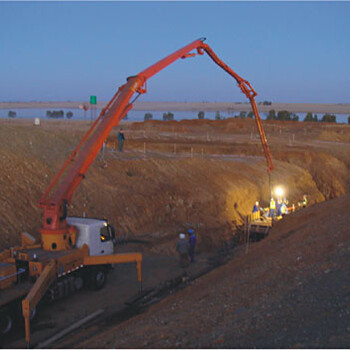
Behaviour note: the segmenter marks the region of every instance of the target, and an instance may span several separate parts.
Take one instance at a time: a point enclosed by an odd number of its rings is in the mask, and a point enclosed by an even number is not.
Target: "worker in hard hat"
[[[282,213],[281,212],[282,203],[283,203],[281,198],[279,198],[277,199],[276,208],[276,213],[277,217],[281,216]]]
[[[276,203],[274,199],[275,198],[271,198],[270,203],[270,210],[269,215],[273,220],[275,217]]]
[[[288,210],[287,206],[285,202],[284,201],[281,205],[281,210],[280,208],[281,214],[282,216],[288,214]]]
[[[176,250],[178,251],[180,260],[180,267],[184,268],[188,266],[189,264],[189,252],[190,246],[188,240],[185,239],[186,237],[184,233],[180,233],[179,235],[179,239],[176,246]]]
[[[252,213],[254,213],[259,212],[260,208],[259,203],[260,202],[256,201],[254,207],[253,205]]]
[[[305,195],[303,195],[302,207],[305,208],[307,205],[308,200],[307,202],[307,196]]]
[[[256,220],[259,219],[260,215],[260,206],[258,201],[256,201],[254,207],[253,205],[252,214],[252,220]]]
[[[193,263],[194,261],[195,251],[196,241],[196,237],[193,229],[188,229],[188,233],[190,237],[189,238],[189,252],[190,262]]]

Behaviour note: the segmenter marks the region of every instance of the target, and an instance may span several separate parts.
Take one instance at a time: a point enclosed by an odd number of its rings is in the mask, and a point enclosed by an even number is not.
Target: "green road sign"
[[[90,98],[90,104],[95,105],[97,104],[97,97],[93,95],[91,95]]]

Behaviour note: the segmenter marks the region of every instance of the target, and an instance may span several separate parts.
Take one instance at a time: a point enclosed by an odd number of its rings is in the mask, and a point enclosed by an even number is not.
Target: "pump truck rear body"
[[[40,229],[41,241],[37,243],[30,234],[22,233],[21,246],[8,249],[0,253],[0,332],[5,333],[10,331],[15,319],[14,315],[16,311],[22,311],[25,322],[26,342],[30,343],[30,321],[40,300],[45,296],[51,299],[63,297],[87,284],[96,289],[102,288],[105,282],[107,271],[111,264],[136,262],[139,283],[141,283],[141,269],[142,255],[138,253],[113,254],[114,231],[105,220],[82,218],[71,218],[67,216],[73,194],[100,150],[102,145],[112,130],[133,106],[133,102],[129,102],[136,92],[137,96],[146,92],[146,83],[148,79],[178,59],[201,55],[206,52],[212,60],[236,80],[241,90],[250,101],[254,114],[269,172],[274,168],[255,100],[256,93],[248,82],[242,78],[218,58],[209,46],[204,43],[204,39],[199,39],[166,57],[135,76],[129,77],[124,85],[120,87],[115,95],[102,111],[97,119],[72,153],[43,195],[39,202],[39,207],[43,209],[43,221]],[[196,53],[190,52],[196,49]]]

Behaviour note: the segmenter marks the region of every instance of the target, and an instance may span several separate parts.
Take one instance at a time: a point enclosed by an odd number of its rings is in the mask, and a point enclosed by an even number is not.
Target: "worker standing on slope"
[[[275,214],[276,204],[274,198],[271,198],[270,203],[270,211],[269,216],[273,219],[275,218]]]
[[[178,251],[180,259],[180,267],[184,268],[188,266],[189,264],[189,250],[190,246],[188,241],[184,238],[186,238],[185,234],[181,233],[179,235],[179,239],[177,243],[176,250]]]
[[[196,237],[193,229],[188,229],[188,234],[190,235],[189,242],[189,254],[191,263],[195,262],[194,261],[195,250],[196,242]]]
[[[119,144],[118,151],[121,152],[123,151],[123,147],[125,138],[123,129],[121,128],[118,133],[118,140]]]

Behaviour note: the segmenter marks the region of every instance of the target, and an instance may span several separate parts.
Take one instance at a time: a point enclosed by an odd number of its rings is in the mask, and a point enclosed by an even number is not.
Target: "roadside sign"
[[[97,97],[93,95],[91,95],[90,98],[90,104],[95,105],[97,104]]]

